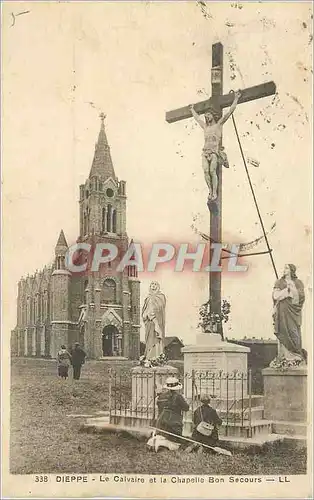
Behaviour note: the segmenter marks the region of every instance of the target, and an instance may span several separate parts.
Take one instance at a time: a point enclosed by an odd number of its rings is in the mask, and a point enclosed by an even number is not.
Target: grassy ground
[[[237,453],[231,458],[223,456],[204,456],[165,451],[157,454],[148,451],[144,443],[120,435],[110,434],[88,434],[79,432],[83,419],[66,416],[72,414],[89,414],[108,409],[108,396],[107,373],[110,364],[106,362],[88,362],[83,368],[81,381],[62,381],[56,378],[56,367],[54,361],[23,359],[15,359],[12,363],[11,394],[11,449],[10,458],[11,472],[18,474],[53,473],[98,473],[191,474],[300,474],[306,472],[306,453],[281,446],[273,447],[264,454],[252,455]],[[120,369],[129,370],[131,363],[124,362],[113,366]]]

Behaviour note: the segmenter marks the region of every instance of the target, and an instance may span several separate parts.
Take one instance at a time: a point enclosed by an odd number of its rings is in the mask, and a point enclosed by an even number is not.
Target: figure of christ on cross
[[[209,99],[199,102],[192,106],[191,105],[170,111],[166,113],[166,122],[171,123],[203,114],[214,108],[217,113],[216,128],[220,122],[216,137],[220,143],[215,146],[219,152],[220,157],[224,159],[224,166],[226,166],[227,159],[222,147],[222,128],[223,124],[231,115],[236,105],[276,94],[276,84],[272,81],[268,82],[248,88],[241,89],[241,93],[233,93],[223,94],[223,45],[219,42],[212,45],[212,58],[211,81],[212,95]],[[211,178],[206,179],[208,187],[210,182],[210,194],[214,191],[215,199],[211,199],[207,201],[207,205],[210,211],[210,242],[221,243],[222,239],[222,161],[214,161],[208,174],[214,174]],[[211,272],[209,278],[209,290],[210,308],[211,312],[221,314],[221,272]],[[215,332],[223,337],[222,324],[219,324]],[[228,113],[222,118],[222,109],[230,106]],[[211,250],[210,257],[210,263],[212,260],[213,250]],[[204,127],[205,139],[205,150],[206,148],[206,132]],[[206,158],[207,163],[203,165],[209,168],[208,161]],[[209,134],[213,136],[212,131],[207,129]]]
[[[199,115],[196,112],[193,105],[190,105],[192,115],[204,131],[204,137],[205,141],[202,156],[202,165],[206,182],[209,190],[208,203],[210,207],[210,201],[214,201],[217,197],[218,181],[217,169],[219,164],[225,168],[229,168],[228,158],[221,145],[222,135],[222,128],[224,124],[230,117],[236,108],[241,92],[237,91],[234,96],[234,100],[228,112],[219,118],[220,112],[212,107],[204,114],[205,121],[201,119]]]

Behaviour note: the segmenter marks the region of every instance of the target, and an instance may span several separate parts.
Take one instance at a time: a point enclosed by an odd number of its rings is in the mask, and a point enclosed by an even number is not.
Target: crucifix
[[[214,109],[218,111],[218,119],[222,117],[222,110],[233,105],[235,96],[231,93],[227,94],[223,94],[223,46],[220,42],[212,45],[212,56],[211,85],[212,95],[209,99],[199,102],[192,106],[186,106],[166,113],[166,122],[171,123],[206,113],[210,110]],[[215,167],[218,182],[217,187],[217,192],[214,194],[213,201],[208,200],[208,207],[210,211],[210,242],[221,243],[222,237],[222,168],[223,162],[217,161]],[[276,87],[275,82],[271,81],[266,83],[247,88],[241,90],[240,95],[237,100],[239,104],[276,94]],[[211,312],[221,314],[221,272],[209,272],[209,295]],[[222,324],[220,324],[217,333],[223,337]],[[221,133],[220,138],[219,151],[222,147]],[[210,260],[211,262],[213,249],[210,252]]]

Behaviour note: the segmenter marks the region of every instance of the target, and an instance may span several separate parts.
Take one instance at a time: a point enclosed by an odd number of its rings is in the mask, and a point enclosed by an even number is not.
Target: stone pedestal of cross
[[[230,107],[233,102],[234,97],[232,93],[223,95],[223,45],[219,42],[212,45],[212,58],[211,81],[212,95],[209,99],[196,103],[193,107],[198,114],[206,113],[212,107],[219,110],[221,115],[223,108]],[[220,164],[217,169],[218,183],[217,199],[215,201],[215,211],[211,209],[210,216],[210,241],[220,243],[222,238],[222,168]],[[272,95],[276,93],[276,86],[274,82],[269,82],[244,89],[241,89],[241,95],[238,104],[258,99]],[[211,312],[221,314],[221,272],[211,272],[209,283],[209,296],[211,307]],[[183,107],[166,113],[166,122],[171,123],[192,117],[190,106]],[[219,332],[222,337],[222,324]],[[211,250],[210,262],[213,254]]]

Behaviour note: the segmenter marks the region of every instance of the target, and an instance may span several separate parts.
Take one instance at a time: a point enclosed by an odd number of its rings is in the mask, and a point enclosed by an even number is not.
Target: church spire
[[[55,269],[58,270],[64,270],[65,268],[65,256],[67,252],[68,248],[68,246],[64,233],[62,228],[55,248]]]
[[[115,178],[115,174],[111,157],[110,150],[107,139],[104,125],[105,115],[106,114],[100,113],[101,125],[97,143],[96,142],[94,157],[90,173],[89,178],[96,176],[100,178],[104,181],[110,177]]]
[[[61,229],[59,237],[56,245],[56,249],[63,248],[68,248],[68,246],[64,233],[63,229]]]

